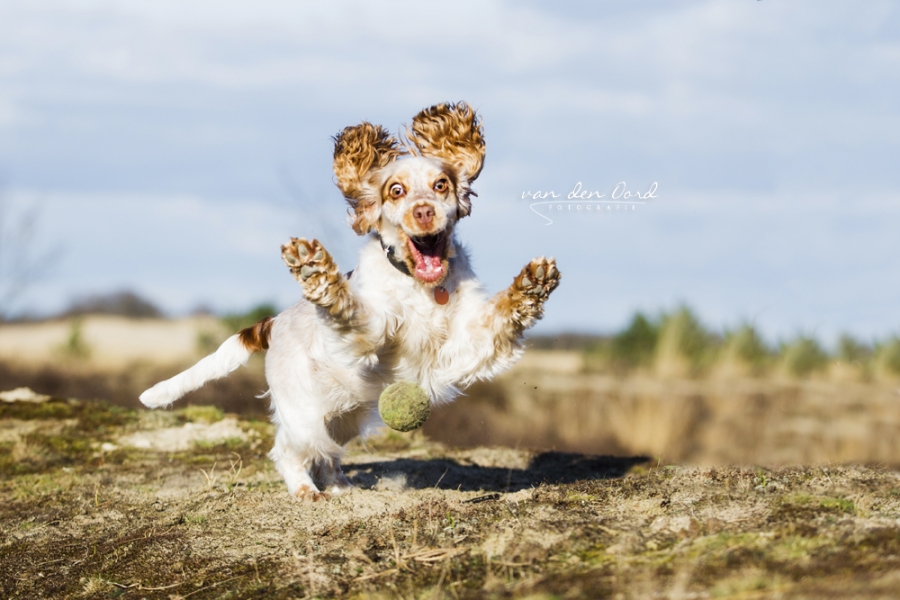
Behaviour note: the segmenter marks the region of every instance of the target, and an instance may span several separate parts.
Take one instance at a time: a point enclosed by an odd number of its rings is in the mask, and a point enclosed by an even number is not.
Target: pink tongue
[[[431,272],[436,274],[440,274],[442,270],[441,260],[439,256],[433,256],[421,254],[416,255],[416,271],[423,273],[427,273]]]
[[[439,278],[443,272],[443,268],[440,255],[427,255],[415,249],[413,253],[416,261],[416,274],[422,279],[426,281],[433,281]],[[411,241],[409,246],[414,247]]]
[[[441,264],[440,256],[432,256],[420,254],[417,260],[417,269],[429,269],[427,268],[435,269],[440,268]]]

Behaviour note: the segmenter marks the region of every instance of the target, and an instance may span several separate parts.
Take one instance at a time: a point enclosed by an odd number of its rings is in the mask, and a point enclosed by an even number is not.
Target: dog
[[[474,381],[490,379],[516,362],[523,353],[523,332],[543,316],[543,305],[561,277],[553,258],[536,258],[523,268],[508,288],[489,298],[472,272],[469,255],[455,237],[456,224],[471,213],[472,184],[481,173],[486,145],[480,119],[466,102],[437,104],[420,112],[398,140],[381,127],[366,122],[346,128],[333,138],[335,180],[349,205],[349,222],[356,234],[368,237],[356,269],[344,276],[330,254],[318,241],[295,238],[282,247],[282,258],[302,288],[304,299],[275,317],[266,318],[228,338],[217,351],[184,372],[145,391],[139,398],[148,408],[167,406],[185,394],[244,365],[253,352],[267,351],[265,369],[276,433],[270,456],[294,498],[315,500],[352,489],[339,464],[344,444],[382,424],[376,408],[381,391],[395,381],[415,382],[427,392],[433,405],[449,402]]]

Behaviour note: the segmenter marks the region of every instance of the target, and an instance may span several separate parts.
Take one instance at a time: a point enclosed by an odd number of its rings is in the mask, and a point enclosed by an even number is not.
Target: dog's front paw
[[[306,297],[312,302],[320,303],[329,297],[329,288],[341,284],[341,276],[337,266],[330,255],[317,240],[308,241],[301,238],[291,238],[290,242],[282,246],[282,257],[294,277],[303,286]]]
[[[512,317],[523,329],[532,326],[536,320],[540,319],[543,313],[543,304],[550,294],[558,285],[561,276],[553,258],[540,257],[533,260],[525,266],[515,279],[509,291],[513,312]]]
[[[523,268],[514,281],[514,286],[522,293],[529,296],[533,296],[542,300],[547,298],[552,291],[557,287],[561,276],[556,266],[555,259],[541,257],[533,260]]]
[[[333,262],[330,255],[326,252],[319,242],[315,239],[310,242],[302,238],[291,238],[290,242],[282,246],[282,258],[298,281],[304,282],[317,273],[325,273],[328,269],[329,263]]]

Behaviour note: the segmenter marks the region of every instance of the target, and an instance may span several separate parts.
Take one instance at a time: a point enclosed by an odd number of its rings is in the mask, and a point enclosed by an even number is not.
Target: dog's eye
[[[396,183],[390,186],[389,193],[392,198],[399,198],[405,194],[405,189],[400,183]]]
[[[443,192],[447,190],[449,185],[448,180],[443,178],[436,181],[433,187],[434,191],[439,192]]]

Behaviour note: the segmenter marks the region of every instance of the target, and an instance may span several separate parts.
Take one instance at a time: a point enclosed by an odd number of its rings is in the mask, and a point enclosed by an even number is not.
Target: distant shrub
[[[683,306],[671,314],[662,317],[655,358],[658,372],[662,375],[672,375],[677,376],[696,375],[709,365],[720,345],[720,340],[705,329],[690,309]]]
[[[872,357],[872,348],[858,341],[850,335],[844,334],[839,339],[837,349],[837,358],[848,363],[862,363]]]
[[[626,329],[612,337],[606,349],[608,359],[613,367],[622,370],[626,370],[652,365],[659,337],[659,325],[649,320],[644,314],[637,312]]]
[[[725,333],[724,348],[719,362],[733,373],[744,375],[760,375],[771,359],[772,352],[752,325],[746,324],[733,331]]]
[[[230,331],[235,332],[250,326],[254,324],[265,317],[274,316],[279,312],[273,303],[263,303],[255,307],[244,313],[236,313],[224,315],[221,319],[226,328]]]
[[[900,376],[900,338],[894,337],[878,345],[875,351],[875,362],[877,371],[883,376],[894,377]]]
[[[69,334],[65,342],[57,347],[57,351],[65,358],[79,360],[86,360],[90,358],[92,350],[89,344],[84,340],[83,333],[83,318],[77,317],[71,320]]]
[[[637,311],[624,329],[610,336],[569,333],[540,336],[529,339],[529,345],[534,349],[578,351],[582,353],[585,371],[624,374],[636,369],[652,369],[658,375],[666,377],[695,377],[709,374],[716,377],[734,377],[759,376],[775,368],[792,377],[805,377],[822,370],[834,381],[869,381],[873,376],[894,380],[900,377],[900,337],[892,337],[880,343],[869,345],[848,334],[840,336],[833,355],[829,354],[815,337],[802,335],[774,346],[767,343],[753,325],[746,323],[721,335],[708,330],[690,308],[683,305],[656,318]],[[256,320],[255,316],[246,320],[247,326]]]
[[[66,317],[96,314],[116,315],[134,318],[157,318],[163,316],[162,311],[150,301],[131,291],[126,290],[103,294],[93,295],[75,299],[61,316]]]
[[[799,336],[794,340],[782,345],[781,352],[782,363],[787,373],[798,377],[802,377],[825,368],[829,361],[828,355],[814,338],[806,336]]]
[[[758,364],[766,360],[770,356],[770,351],[754,327],[750,325],[744,325],[726,338],[726,343],[730,343],[734,350],[737,357],[751,364]]]

